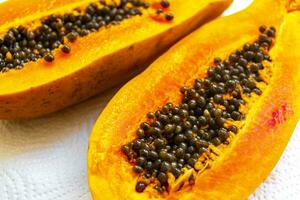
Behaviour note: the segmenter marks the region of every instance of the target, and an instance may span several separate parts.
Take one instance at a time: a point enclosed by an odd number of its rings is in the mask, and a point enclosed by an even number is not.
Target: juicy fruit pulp
[[[94,127],[89,142],[88,166],[90,188],[95,199],[149,199],[178,199],[182,200],[199,199],[246,199],[268,175],[279,159],[295,127],[300,115],[299,92],[299,82],[300,74],[298,69],[300,61],[299,51],[300,43],[299,36],[295,31],[300,25],[300,13],[287,10],[287,0],[257,0],[250,7],[243,11],[230,16],[220,18],[204,26],[179,42],[152,64],[143,73],[136,77],[123,87],[113,98],[101,114]],[[212,152],[202,157],[208,161],[206,166],[197,163],[196,167],[210,170],[198,171],[197,176],[189,176],[194,173],[192,168],[179,178],[175,179],[172,173],[167,173],[167,192],[159,193],[153,188],[159,183],[158,178],[143,179],[144,167],[141,174],[136,174],[131,168],[135,166],[134,159],[128,164],[126,155],[121,151],[122,146],[134,142],[137,138],[136,131],[140,124],[146,122],[152,126],[152,121],[146,118],[148,111],[163,110],[164,105],[171,101],[174,107],[182,105],[183,95],[179,93],[182,86],[188,86],[188,89],[194,89],[195,80],[199,79],[203,82],[208,76],[209,66],[218,66],[212,63],[215,57],[220,57],[222,62],[227,60],[237,49],[241,51],[246,43],[252,44],[257,40],[258,34],[257,28],[263,24],[276,27],[276,39],[267,54],[272,61],[263,61],[264,69],[258,72],[263,80],[255,82],[262,95],[242,93],[242,98],[245,102],[245,106],[241,104],[239,112],[242,113],[242,121],[231,120],[238,129],[238,134],[230,134],[230,140],[228,145],[223,143],[216,147],[210,144],[208,150]],[[273,10],[265,16],[265,10]],[[135,191],[135,186],[138,191],[145,190],[139,193]],[[251,70],[257,71],[254,65]],[[265,36],[259,38],[265,41]],[[165,176],[159,176],[162,181]],[[252,56],[248,51],[247,56]],[[148,115],[153,118],[153,113]],[[217,102],[221,99],[216,97]],[[147,155],[144,150],[142,154]],[[225,120],[224,125],[229,121]]]
[[[138,138],[121,148],[127,157],[129,162],[133,164],[133,171],[139,175],[138,181],[135,188],[137,192],[143,192],[147,185],[151,185],[160,193],[179,190],[187,181],[192,186],[198,173],[200,173],[211,166],[212,162],[216,159],[221,149],[226,147],[242,127],[247,116],[248,109],[251,108],[251,103],[259,97],[267,85],[272,73],[270,65],[272,60],[268,54],[268,52],[272,46],[276,31],[274,27],[269,28],[263,26],[259,27],[260,34],[257,40],[246,44],[240,49],[230,54],[228,58],[222,61],[220,58],[215,58],[214,63],[208,70],[205,78],[195,80],[193,87],[182,87],[182,103],[178,106],[168,103],[159,110],[154,113],[151,112],[147,114],[148,121],[142,123],[136,133]]]
[[[44,56],[45,61],[52,62],[55,58],[52,52],[54,49],[61,48],[62,52],[66,53],[70,53],[71,49],[68,45],[65,45],[66,41],[74,42],[77,37],[83,37],[93,32],[97,31],[102,27],[111,25],[115,25],[126,19],[136,15],[142,15],[142,11],[150,6],[150,4],[140,0],[123,0],[118,3],[109,3],[107,4],[103,1],[91,3],[84,8],[75,8],[72,12],[63,14],[54,14],[40,19],[36,28],[28,28],[22,25],[16,27],[10,28],[8,32],[0,39],[0,72],[6,72],[10,69],[19,69],[23,68],[24,64],[32,61],[36,61]]]
[[[142,16],[135,16],[128,19],[122,15],[122,21],[111,20],[108,26],[102,26],[97,32],[93,29],[85,31],[98,23],[81,23],[82,30],[78,29],[79,20],[73,21],[74,17],[70,17],[71,23],[65,23],[65,26],[73,30],[63,38],[64,44],[49,52],[48,48],[42,48],[40,52],[45,53],[44,59],[39,58],[35,61],[28,62],[23,66],[15,66],[23,70],[10,70],[6,73],[0,73],[1,78],[0,91],[0,119],[16,119],[36,117],[60,110],[68,106],[73,105],[131,78],[178,40],[209,20],[218,16],[230,4],[232,0],[204,0],[199,3],[195,4],[195,0],[174,0],[166,4],[167,1],[153,0],[138,1],[134,0],[121,1],[77,0],[66,0],[62,1],[52,0],[33,0],[29,1],[17,0],[10,0],[0,4],[0,9],[2,13],[0,32],[4,34],[12,27],[17,27],[21,24],[30,27],[30,32],[40,26],[43,19],[47,20],[51,15],[62,16],[71,12],[76,16],[86,14],[87,6],[91,5],[87,12],[94,13],[92,20],[100,13],[105,6],[110,7],[115,1],[118,8],[112,6],[110,12],[110,19],[114,16],[120,20],[120,13],[125,15],[127,11],[136,13],[136,9],[141,9]],[[6,54],[10,62],[14,60],[12,53]],[[128,7],[119,8],[121,2],[127,2]],[[19,63],[21,55],[23,60],[24,53],[15,56]],[[140,2],[147,2],[143,5],[132,5]],[[103,16],[95,18],[99,20],[106,18]],[[4,12],[9,9],[13,9],[11,13]],[[91,19],[90,14],[83,18]],[[97,8],[94,4],[90,2],[96,2]],[[80,8],[80,14],[76,8]],[[35,49],[33,53],[39,53]]]

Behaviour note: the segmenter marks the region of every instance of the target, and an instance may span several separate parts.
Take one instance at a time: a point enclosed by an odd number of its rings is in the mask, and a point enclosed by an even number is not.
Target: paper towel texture
[[[81,104],[39,119],[9,122],[7,121],[0,121],[0,200],[90,200],[90,195],[87,182],[86,155],[89,135],[92,127],[100,112],[109,100],[118,89],[113,89],[100,96]],[[269,177],[257,190],[250,198],[252,200],[296,200],[300,199],[300,128],[299,124],[283,156],[278,164]],[[226,15],[248,5],[251,0],[246,0],[242,1],[236,1],[226,13]]]

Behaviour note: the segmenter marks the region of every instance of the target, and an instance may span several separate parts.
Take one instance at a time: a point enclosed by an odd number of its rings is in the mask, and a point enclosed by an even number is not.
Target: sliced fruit
[[[258,0],[242,12],[215,20],[191,34],[170,49],[141,74],[125,85],[110,102],[100,116],[92,132],[89,143],[88,161],[89,183],[94,199],[246,199],[267,176],[278,161],[300,117],[300,90],[297,86],[300,82],[300,38],[296,31],[300,24],[300,13],[290,1]],[[273,11],[265,15],[267,10]]]
[[[140,70],[179,39],[204,23],[218,16],[230,4],[232,0],[205,0],[200,2],[193,0],[175,0],[165,5],[159,1],[128,0],[116,1],[62,1],[28,1],[12,0],[0,4],[1,19],[3,22],[0,28],[2,35],[0,39],[1,48],[0,63],[0,119],[6,119],[27,118],[34,117],[53,112],[86,99],[110,87],[127,79]]]

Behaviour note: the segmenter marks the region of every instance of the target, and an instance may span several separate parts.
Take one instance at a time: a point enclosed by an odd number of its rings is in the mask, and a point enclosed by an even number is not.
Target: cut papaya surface
[[[35,117],[58,110],[86,99],[110,87],[127,79],[181,38],[202,24],[220,15],[230,4],[231,0],[205,0],[198,3],[193,0],[182,1],[178,0],[170,1],[134,1],[130,0],[120,1],[29,1],[11,0],[0,4],[1,20],[0,32],[2,36],[0,40],[1,47],[0,66],[0,119],[28,118]]]
[[[279,159],[300,117],[299,87],[296,86],[300,83],[299,58],[300,38],[295,30],[299,30],[300,16],[296,1],[265,0],[255,2],[245,10],[233,15],[218,19],[202,27],[179,42],[147,68],[144,72],[126,84],[115,96],[101,114],[94,127],[89,141],[88,164],[89,185],[94,199],[246,199],[268,175]],[[265,15],[266,9],[273,11]]]

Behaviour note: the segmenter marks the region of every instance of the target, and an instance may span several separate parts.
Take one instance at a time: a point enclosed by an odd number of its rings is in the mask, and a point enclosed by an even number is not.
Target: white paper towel
[[[86,159],[87,143],[91,128],[99,114],[109,100],[117,90],[116,88],[86,102],[51,115],[39,119],[9,122],[7,121],[0,121],[0,200],[90,200],[90,195],[87,183]],[[254,200],[296,200],[300,199],[300,126],[298,123],[298,127],[293,136],[286,151],[278,164],[269,177],[257,190],[249,199]],[[246,6],[252,0],[246,0],[242,1],[236,1],[226,13],[228,14]]]

